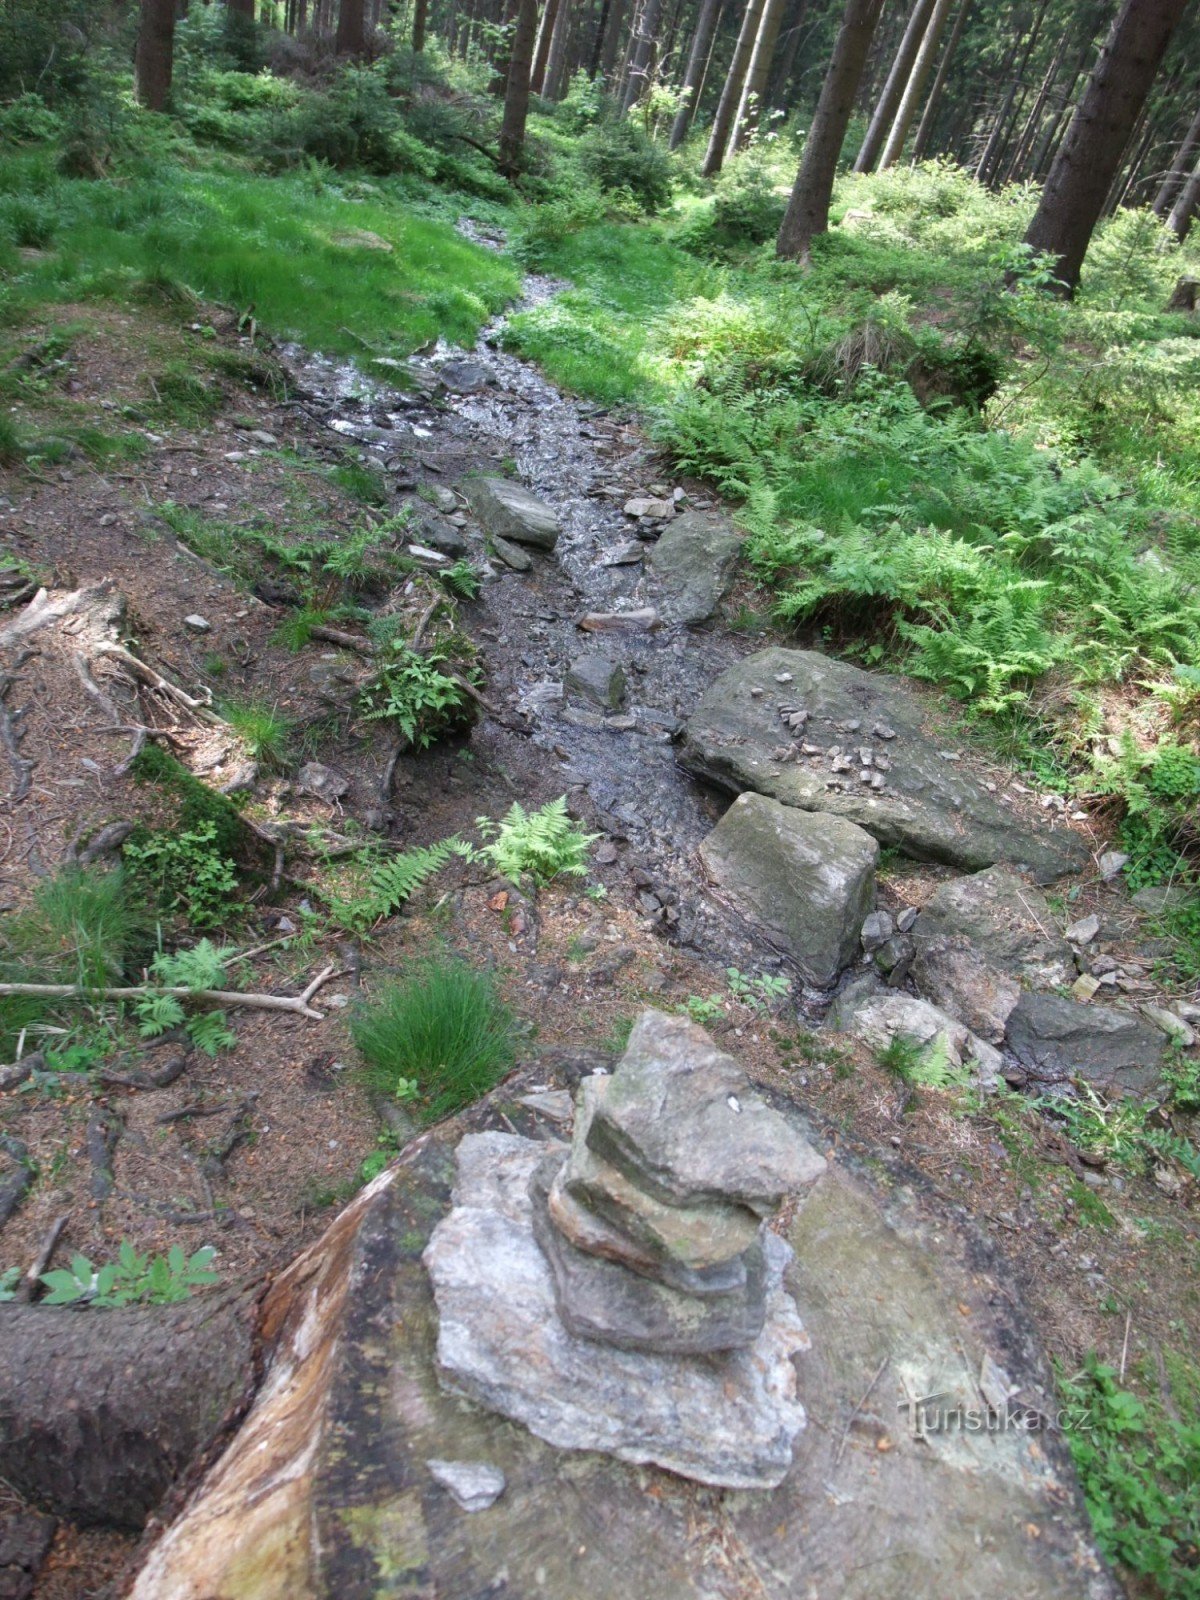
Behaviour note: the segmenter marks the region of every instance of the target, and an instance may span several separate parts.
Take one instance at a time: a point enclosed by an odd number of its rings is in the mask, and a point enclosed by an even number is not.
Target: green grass
[[[514,1016],[498,995],[493,978],[452,957],[435,957],[411,967],[406,975],[366,1003],[351,1021],[352,1036],[365,1062],[368,1081],[385,1094],[410,1093],[423,1120],[431,1122],[450,1114],[488,1091],[501,1079],[515,1058]]]
[[[483,322],[517,294],[520,278],[513,264],[464,240],[448,223],[430,219],[386,193],[356,202],[300,176],[271,177],[185,166],[160,155],[120,183],[71,180],[57,175],[50,150],[0,151],[0,265],[11,268],[0,294],[0,316],[11,320],[36,304],[97,296],[125,298],[136,292],[195,293],[247,311],[274,337],[297,339],[324,353],[362,357],[365,351],[401,357],[438,335],[470,346]],[[46,256],[23,262],[7,248],[35,239]],[[391,251],[354,244],[364,230],[387,242]],[[175,403],[194,404],[198,397],[174,391]]]
[[[292,721],[277,708],[258,701],[226,701],[219,706],[220,714],[243,740],[254,759],[267,769],[276,770],[286,765],[290,756],[294,729]]]

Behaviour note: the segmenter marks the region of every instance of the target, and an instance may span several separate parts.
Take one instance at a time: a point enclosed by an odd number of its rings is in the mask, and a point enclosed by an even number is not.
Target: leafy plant
[[[441,649],[420,654],[399,641],[393,641],[391,655],[361,691],[359,702],[364,720],[390,722],[409,745],[422,750],[471,720],[471,701],[455,679],[437,669],[449,661],[449,655]]]
[[[950,1059],[945,1041],[940,1037],[927,1045],[907,1036],[897,1033],[877,1055],[879,1064],[908,1084],[940,1090],[970,1087],[973,1077],[968,1066],[954,1064]]]
[[[757,1012],[765,1013],[791,994],[792,983],[785,975],[761,973],[756,975],[745,974],[735,967],[728,967],[726,972],[730,993],[737,1002]]]
[[[73,1256],[69,1268],[46,1272],[41,1280],[48,1290],[41,1303],[53,1306],[85,1303],[94,1307],[113,1308],[135,1303],[170,1304],[186,1300],[194,1289],[206,1287],[218,1281],[218,1274],[210,1269],[217,1250],[208,1245],[187,1256],[180,1246],[173,1246],[165,1257],[139,1254],[128,1240],[122,1240],[116,1261],[97,1267],[80,1252]]]
[[[500,875],[517,883],[527,873],[539,884],[546,884],[559,875],[586,876],[588,848],[600,836],[585,833],[568,815],[566,797],[562,797],[530,813],[516,801],[500,823],[485,817],[477,818],[477,827],[488,841],[479,852],[480,857],[491,862]]]
[[[697,995],[689,995],[684,1003],[684,1009],[689,1019],[703,1027],[711,1027],[724,1020],[725,1014],[724,1008],[720,995],[713,994],[706,997]]]
[[[391,855],[380,861],[373,856],[367,856],[369,875],[365,884],[355,895],[330,895],[331,915],[345,928],[364,932],[379,921],[392,915],[456,856],[470,861],[474,853],[471,847],[457,837]]]
[[[155,1037],[182,1025],[194,1044],[210,1057],[215,1057],[220,1050],[237,1044],[236,1036],[228,1026],[225,1013],[219,1010],[188,1011],[181,997],[166,993],[151,993],[135,1002],[135,1011],[139,1020],[139,1030],[143,1037]],[[152,979],[166,989],[183,988],[198,992],[224,988],[227,984],[226,962],[237,952],[234,946],[218,947],[205,937],[193,948],[172,953],[158,952],[151,966]]]
[[[491,1089],[515,1058],[515,1026],[512,1012],[499,996],[492,975],[476,971],[453,957],[437,957],[413,965],[406,975],[365,1004],[351,1019],[352,1036],[367,1065],[368,1079],[383,1092],[413,1100],[423,1120],[434,1122]]]
[[[134,835],[125,843],[123,855],[130,870],[164,909],[180,913],[197,930],[217,927],[228,920],[239,892],[236,864],[218,849],[216,823],[205,820],[179,833],[160,831]]]

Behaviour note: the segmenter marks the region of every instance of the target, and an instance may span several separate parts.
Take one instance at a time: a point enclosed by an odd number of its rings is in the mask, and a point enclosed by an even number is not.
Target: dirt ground
[[[1074,1371],[1086,1351],[1165,1377],[1164,1350],[1198,1348],[1197,1220],[1193,1188],[1085,1166],[1047,1120],[1018,1113],[1008,1101],[968,1111],[957,1098],[904,1084],[849,1039],[815,1030],[787,1004],[767,1016],[729,999],[723,961],[716,951],[684,946],[640,904],[647,867],[631,840],[607,829],[610,859],[592,874],[608,894],[593,900],[578,885],[551,886],[523,920],[497,901],[498,886],[480,866],[450,868],[429,895],[353,949],[344,938],[294,938],[321,864],[310,852],[291,852],[276,889],[256,887],[229,942],[260,951],[240,974],[244,987],[295,995],[327,964],[336,972],[314,1000],[322,1020],[244,1010],[235,1016],[237,1046],[211,1060],[195,1050],[170,1086],[146,1091],[68,1074],[57,1091],[23,1088],[0,1095],[0,1130],[25,1142],[37,1179],[0,1237],[0,1268],[29,1264],[55,1220],[66,1217],[54,1264],[76,1251],[103,1261],[127,1238],[141,1251],[214,1244],[221,1275],[268,1272],[321,1232],[379,1146],[380,1126],[358,1074],[345,1020],[349,1007],[412,956],[441,941],[494,968],[529,1032],[525,1060],[547,1050],[545,1082],[557,1083],[552,1046],[606,1045],[614,1051],[641,1006],[681,1007],[690,996],[722,996],[720,1033],[755,1078],[799,1099],[826,1130],[829,1150],[865,1159],[882,1186],[918,1185],[999,1241],[1049,1354]],[[80,456],[0,473],[0,551],[54,591],[106,584],[120,607],[115,629],[142,659],[197,699],[247,697],[278,707],[303,731],[305,755],[347,775],[351,788],[334,805],[297,793],[287,773],[258,775],[245,812],[268,831],[282,821],[339,835],[378,806],[387,741],[355,722],[346,705],[368,664],[326,642],[291,651],[275,635],[287,612],[269,587],[222,571],[183,544],[161,514],[166,502],[235,524],[299,522],[343,535],[360,523],[364,507],[328,476],[348,444],[280,384],[253,389],[220,375],[221,405],[210,417],[129,423],[122,406],[155,408],[151,373],[165,364],[206,362],[216,349],[272,367],[220,313],[124,312],[92,305],[58,308],[52,325],[73,328],[68,353],[37,375],[26,418],[124,428],[141,436],[145,455],[105,467]],[[130,774],[115,776],[133,737],[113,730],[55,632],[31,637],[6,696],[10,714],[22,707],[20,758],[33,763],[28,797],[0,812],[0,908],[16,910],[78,840],[115,821],[157,820],[162,796]],[[470,828],[478,815],[567,795],[586,823],[596,818],[587,790],[573,783],[569,753],[535,744],[505,696],[518,674],[522,630],[512,619],[537,612],[510,577],[461,609],[501,716],[484,716],[468,737],[399,761],[386,827],[392,839],[421,844]],[[35,1592],[40,1600],[77,1600],[107,1592],[135,1545],[120,1534],[60,1528]],[[215,787],[236,778],[247,753],[227,731],[181,714],[170,750]],[[1086,878],[1070,915],[1099,910],[1125,963],[1139,959],[1153,984],[1145,931],[1119,889]],[[440,456],[436,436],[392,478],[439,489],[464,465],[460,445]],[[98,1110],[116,1114],[112,1193],[98,1200],[86,1134]],[[938,868],[890,866],[881,890],[883,906],[920,905],[941,878]],[[152,689],[96,674],[95,683],[134,723],[169,715]],[[170,1046],[104,1064],[117,1073],[162,1060]],[[623,453],[635,437],[600,418]],[[21,344],[35,347],[50,329],[24,329]]]

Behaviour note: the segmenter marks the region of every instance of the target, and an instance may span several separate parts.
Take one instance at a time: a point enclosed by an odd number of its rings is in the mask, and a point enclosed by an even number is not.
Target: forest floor
[[[56,1218],[67,1217],[57,1254],[110,1260],[124,1238],[142,1251],[215,1244],[222,1276],[264,1271],[289,1259],[360,1185],[364,1161],[392,1148],[358,1072],[345,1021],[350,1007],[414,956],[445,945],[493,968],[527,1029],[526,1060],[541,1057],[546,1083],[562,1086],[554,1048],[617,1047],[638,1009],[716,996],[716,1027],[753,1077],[804,1103],[837,1154],[860,1163],[882,1188],[912,1185],[998,1242],[1047,1351],[1068,1375],[1093,1353],[1170,1409],[1192,1399],[1171,1389],[1200,1341],[1195,1186],[1082,1165],[1059,1131],[1015,1097],[967,1098],[904,1082],[851,1039],[815,1027],[816,1017],[735,999],[727,972],[774,972],[779,959],[741,926],[686,915],[704,895],[693,847],[722,808],[675,768],[670,734],[695,693],[727,663],[778,636],[728,626],[749,591],[732,596],[725,617],[703,633],[660,633],[629,643],[636,726],[616,728],[538,697],[573,654],[577,616],[600,594],[635,595],[641,569],[599,568],[597,552],[620,531],[624,498],[664,484],[708,505],[712,491],[673,474],[633,423],[560,394],[522,362],[481,345],[487,389],[461,396],[436,382],[446,348],[414,367],[417,388],[394,394],[333,364],[268,350],[231,314],[213,306],[120,308],[90,299],[24,325],[7,356],[42,351],[23,422],[111,433],[124,405],[146,408],[153,421],[118,429],[127,446],[98,461],[76,450],[0,474],[0,540],[6,553],[55,591],[109,583],[124,607],[118,633],[175,682],[222,705],[267,707],[288,721],[290,745],[274,772],[262,760],[243,805],[254,820],[356,840],[375,822],[405,847],[472,832],[476,817],[567,795],[572,810],[605,844],[589,878],[598,890],[556,885],[521,903],[478,866],[452,865],[425,897],[356,944],[321,916],[337,856],[300,848],[273,894],[261,880],[221,936],[249,951],[243,987],[293,993],[330,962],[337,971],[315,999],[324,1020],[238,1012],[235,1046],[210,1059],[194,1049],[176,1081],[157,1091],[102,1084],[96,1068],[130,1070],[99,1022],[76,1065],[2,1096],[2,1130],[27,1145],[37,1179],[3,1234],[3,1265],[25,1266]],[[567,530],[561,559],[502,577],[459,606],[458,625],[476,645],[490,707],[468,736],[399,759],[392,796],[378,816],[387,744],[349,714],[364,660],[317,639],[295,650],[278,637],[290,609],[268,562],[231,571],[216,540],[239,528],[341,540],[415,496],[478,538],[456,485],[487,469],[514,473],[557,507]],[[20,758],[33,763],[29,799],[8,811],[0,873],[7,909],[19,909],[77,839],[114,820],[159,825],[171,810],[160,784],[112,774],[127,749],[80,682],[58,630],[34,637],[13,673],[7,710],[23,708]],[[1071,887],[1070,918],[1096,909],[1116,960],[1154,995],[1152,934],[1125,892],[1092,869]],[[36,1591],[40,1600],[83,1600],[122,1568],[134,1541],[62,1528]],[[246,749],[183,716],[171,752],[213,787],[235,776]],[[880,890],[884,907],[920,906],[947,873],[889,859]],[[206,373],[201,409],[172,408],[151,377],[168,369]],[[349,787],[333,804],[300,792],[295,774],[302,758],[344,774]],[[106,1195],[88,1133],[98,1111],[112,1112],[119,1134]],[[646,914],[647,892],[686,913],[675,928]],[[371,445],[385,466],[364,506],[362,467]],[[1094,860],[1111,841],[1089,828]],[[146,1067],[176,1047],[146,1050]]]

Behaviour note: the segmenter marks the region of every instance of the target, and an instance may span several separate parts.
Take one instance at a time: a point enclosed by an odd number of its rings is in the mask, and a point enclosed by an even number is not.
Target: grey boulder
[[[617,711],[623,702],[626,690],[626,675],[623,668],[603,653],[592,653],[577,658],[567,670],[564,680],[566,688],[606,709]]]
[[[1008,1020],[1008,1046],[1033,1083],[1056,1086],[1079,1074],[1102,1089],[1145,1095],[1152,1093],[1160,1083],[1160,1066],[1168,1038],[1158,1028],[1128,1012],[1112,1007],[1081,1004],[1057,995],[1023,993]]]
[[[548,551],[555,547],[560,533],[559,519],[553,509],[526,488],[506,478],[487,476],[463,480],[462,489],[486,531],[494,536]]]
[[[861,928],[874,903],[878,843],[868,832],[842,817],[798,810],[758,793],[741,793],[700,847],[701,859],[712,878],[747,918],[765,931],[815,987],[828,987],[857,955]]]
[[[868,672],[813,652],[773,648],[756,653],[726,670],[708,689],[688,721],[679,760],[691,773],[736,794],[751,789],[799,809],[836,814],[861,826],[881,842],[918,859],[940,861],[973,871],[1002,860],[1022,866],[1043,882],[1084,866],[1088,854],[1079,835],[1041,822],[1033,827],[989,794],[960,761],[947,760],[946,734],[930,728],[929,706],[894,677]]]
[[[691,511],[674,518],[648,556],[648,564],[660,580],[666,593],[660,609],[667,620],[696,625],[712,616],[731,584],[740,552],[740,538],[728,519],[717,514]]]

